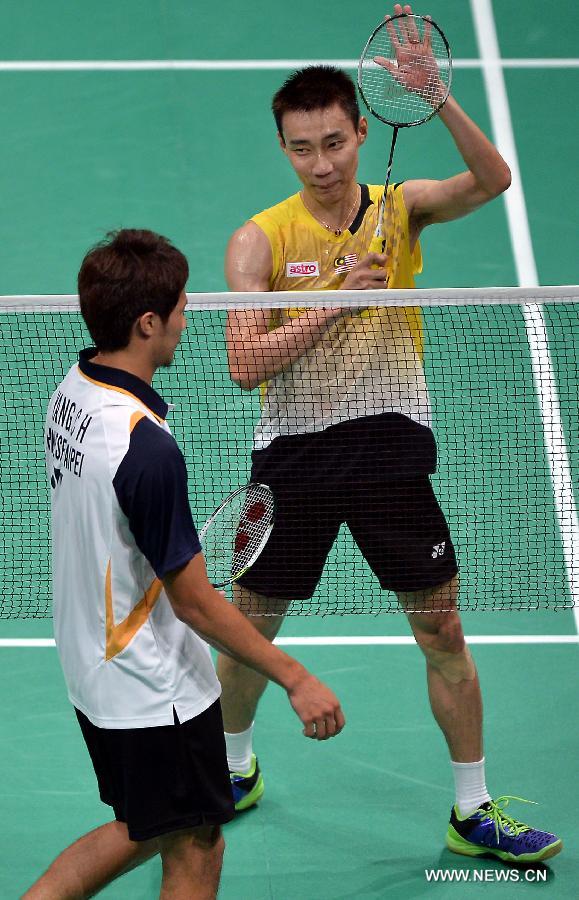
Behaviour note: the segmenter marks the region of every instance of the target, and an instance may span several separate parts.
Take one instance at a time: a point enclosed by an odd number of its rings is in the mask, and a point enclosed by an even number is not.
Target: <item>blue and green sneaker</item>
[[[446,840],[447,847],[453,852],[468,856],[478,856],[490,854],[506,862],[523,863],[534,863],[545,860],[559,853],[562,848],[562,841],[553,834],[537,830],[506,815],[504,811],[510,800],[520,800],[524,802],[531,802],[516,797],[502,796],[495,801],[491,800],[483,804],[471,815],[461,819],[456,806],[452,809]]]
[[[232,788],[235,807],[236,812],[244,811],[255,805],[260,799],[264,792],[264,783],[257,758],[254,753],[252,756],[252,763],[250,771],[244,774],[234,772],[230,772],[230,777]]]

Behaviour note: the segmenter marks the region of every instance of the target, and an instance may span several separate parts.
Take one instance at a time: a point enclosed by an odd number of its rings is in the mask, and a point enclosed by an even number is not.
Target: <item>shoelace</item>
[[[480,810],[481,818],[490,817],[494,824],[497,843],[499,842],[499,830],[508,837],[517,837],[524,832],[531,830],[530,826],[524,824],[505,814],[504,810],[512,799],[522,802],[536,805],[534,801],[530,801],[523,798],[506,795],[490,801],[490,810]]]

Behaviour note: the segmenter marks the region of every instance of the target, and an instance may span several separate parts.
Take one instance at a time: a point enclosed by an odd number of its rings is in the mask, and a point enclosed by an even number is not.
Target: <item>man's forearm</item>
[[[474,177],[480,190],[492,197],[501,193],[505,188],[505,183],[510,180],[510,169],[496,148],[453,98],[449,97],[439,116],[451,134],[457,148],[470,172]]]
[[[165,587],[177,616],[216,649],[224,652],[257,671],[286,689],[290,691],[298,680],[308,674],[302,665],[273,645],[258,632],[244,615],[208,583],[200,554],[184,569],[170,576],[165,581]]]
[[[232,378],[246,390],[250,390],[288,368],[309,350],[316,345],[330,327],[344,312],[339,309],[312,309],[281,326],[270,331],[257,334],[249,329],[239,329],[238,334],[233,334],[233,329],[229,329],[229,342],[237,349],[229,354],[229,365]]]

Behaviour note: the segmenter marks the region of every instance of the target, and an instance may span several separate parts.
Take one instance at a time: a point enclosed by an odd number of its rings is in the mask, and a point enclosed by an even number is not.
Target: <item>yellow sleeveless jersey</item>
[[[339,290],[353,261],[363,258],[366,254],[376,227],[378,206],[384,186],[362,186],[361,210],[351,226],[338,237],[321,225],[306,208],[299,193],[251,218],[265,233],[271,246],[273,261],[273,272],[270,284],[271,291]],[[389,260],[387,268],[388,288],[414,288],[414,275],[422,271],[422,259],[419,242],[411,252],[408,231],[408,216],[404,202],[402,184],[388,188],[386,220],[388,227],[386,253]]]
[[[255,449],[262,449],[278,436],[316,432],[341,422],[386,412],[398,412],[430,427],[430,405],[422,365],[422,328],[419,310],[412,308],[379,308],[373,307],[341,318],[329,328],[320,341],[290,367],[262,386],[262,416],[255,434]],[[384,187],[361,185],[361,207],[351,226],[338,236],[321,225],[306,208],[299,193],[251,218],[269,238],[274,266],[269,289],[278,291],[339,290],[349,270],[366,255],[376,226],[378,205]],[[410,249],[408,217],[401,184],[388,188],[386,216],[387,230],[386,244],[388,288],[414,288],[414,275],[422,271],[422,257],[419,243]],[[306,308],[296,306],[273,311],[269,327],[273,329],[302,314]]]

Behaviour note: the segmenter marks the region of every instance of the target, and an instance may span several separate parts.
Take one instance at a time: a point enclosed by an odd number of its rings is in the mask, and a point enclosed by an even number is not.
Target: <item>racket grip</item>
[[[386,241],[384,238],[373,235],[368,251],[368,253],[376,253],[383,254],[384,252]],[[371,267],[374,269],[384,268],[380,266],[375,264]]]
[[[383,253],[386,242],[385,238],[379,237],[374,234],[371,241],[368,251],[370,253]]]

